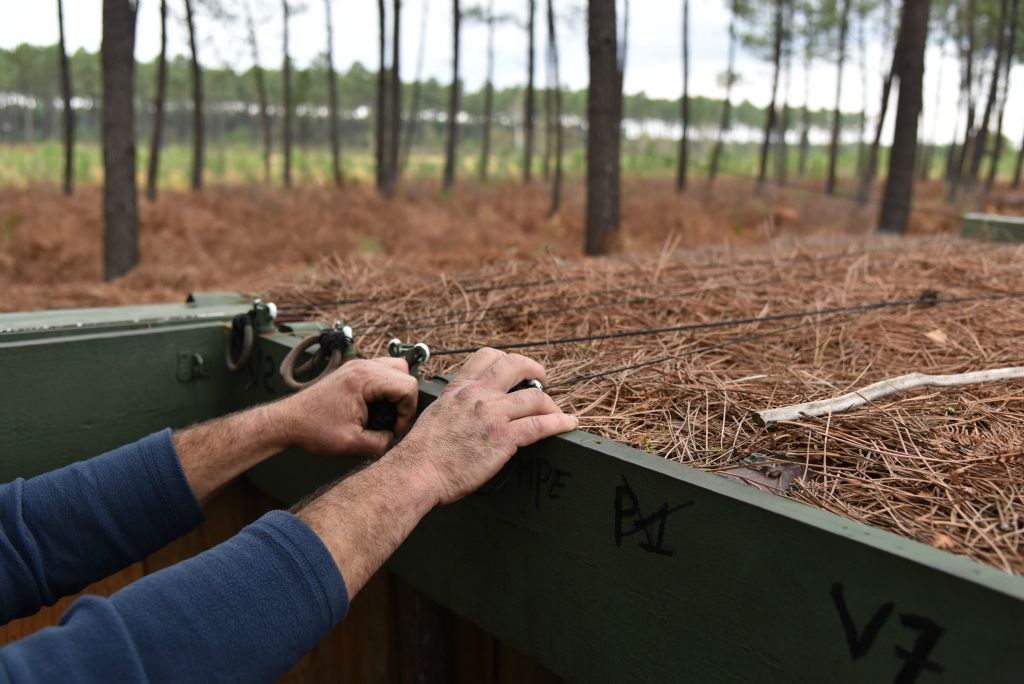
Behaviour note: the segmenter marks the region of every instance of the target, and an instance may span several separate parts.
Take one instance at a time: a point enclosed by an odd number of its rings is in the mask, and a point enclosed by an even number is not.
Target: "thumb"
[[[390,431],[382,431],[368,430],[364,429],[357,435],[353,441],[353,447],[357,450],[368,455],[380,456],[386,452],[394,438],[394,434]]]

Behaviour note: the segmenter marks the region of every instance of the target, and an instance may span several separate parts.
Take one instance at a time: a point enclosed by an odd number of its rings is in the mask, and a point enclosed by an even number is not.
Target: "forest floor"
[[[437,193],[436,183],[416,182],[404,187],[396,201],[385,201],[367,184],[340,188],[317,186],[286,190],[255,185],[210,187],[198,193],[167,190],[153,203],[141,199],[140,265],[115,283],[102,282],[102,192],[99,186],[79,187],[70,199],[50,184],[0,189],[0,286],[5,292],[0,311],[182,300],[189,291],[232,290],[255,292],[300,278],[334,256],[360,259],[408,271],[442,270],[549,254],[569,259],[582,254],[585,197],[581,183],[567,186],[562,211],[549,218],[547,187],[505,183],[483,186],[463,182],[448,199]],[[612,252],[633,255],[656,252],[670,239],[683,248],[705,246],[740,248],[764,243],[776,237],[799,240],[819,236],[861,236],[871,232],[877,217],[877,204],[862,208],[847,199],[826,197],[813,190],[769,188],[764,199],[755,198],[751,181],[723,178],[709,194],[702,179],[687,194],[677,195],[669,179],[628,179],[624,185],[621,228]],[[929,235],[958,229],[960,209],[942,204],[939,184],[919,187],[910,232]]]

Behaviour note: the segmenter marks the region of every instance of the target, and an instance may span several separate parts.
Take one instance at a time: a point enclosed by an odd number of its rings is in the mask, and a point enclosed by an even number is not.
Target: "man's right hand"
[[[410,468],[420,477],[426,478],[436,490],[438,503],[446,504],[456,501],[473,492],[497,474],[518,449],[548,437],[574,430],[578,425],[578,420],[560,410],[548,394],[533,388],[510,393],[510,389],[524,380],[535,379],[546,383],[546,372],[541,364],[524,356],[483,348],[469,357],[460,371],[437,400],[423,412],[408,435],[389,455],[389,460]]]

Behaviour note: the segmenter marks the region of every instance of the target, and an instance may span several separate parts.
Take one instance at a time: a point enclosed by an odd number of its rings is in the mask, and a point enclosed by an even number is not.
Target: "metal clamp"
[[[410,343],[403,343],[399,338],[394,338],[388,342],[388,352],[391,357],[396,358],[403,358],[407,361],[410,373],[414,376],[418,378],[422,376],[421,364],[425,364],[430,358],[430,349],[426,344],[422,343],[408,344]]]
[[[265,303],[257,297],[253,302],[253,308],[248,312],[235,316],[232,321],[231,334],[228,338],[225,357],[228,369],[234,373],[240,372],[251,360],[257,332],[263,332],[272,331],[277,317],[277,306],[273,302]]]

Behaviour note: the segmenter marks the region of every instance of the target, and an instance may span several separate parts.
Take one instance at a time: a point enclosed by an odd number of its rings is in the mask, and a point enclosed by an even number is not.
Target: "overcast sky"
[[[666,98],[679,98],[682,78],[680,62],[681,2],[677,0],[632,0],[625,91]],[[410,78],[414,72],[424,7],[427,11],[425,75],[450,81],[451,3],[446,0],[403,0],[402,76]],[[729,17],[724,0],[692,0],[692,94],[722,97],[718,76],[726,70]],[[335,1],[335,59],[340,68],[357,60],[372,69],[376,67],[376,2],[369,0]],[[956,120],[958,66],[932,46],[927,55],[924,132],[930,140],[938,127],[938,140],[945,142]],[[9,48],[21,43],[50,44],[56,42],[56,1],[0,0],[0,47]],[[586,31],[582,0],[556,0],[556,7],[565,17],[559,24],[563,82],[574,88],[585,87],[587,79]],[[205,65],[246,69],[250,64],[243,33],[199,15],[200,59]],[[304,0],[292,17],[292,46],[294,62],[303,66],[324,50],[326,38],[324,1]],[[64,0],[68,48],[97,50],[101,40],[101,0]],[[497,31],[496,83],[501,87],[525,81],[526,59],[525,34],[511,21]],[[486,29],[478,24],[464,24],[462,52],[466,87],[476,89],[485,78]],[[281,64],[281,24],[278,1],[252,0],[265,14],[257,12],[263,63],[269,67]],[[742,81],[737,88],[737,96],[765,106],[770,96],[770,67],[753,55],[742,54],[738,63]],[[150,61],[159,50],[159,0],[141,0],[137,36],[136,58]],[[809,100],[813,108],[830,108],[835,94],[836,66],[819,64],[811,71]],[[1024,119],[1024,69],[1015,70],[1007,115],[1008,135],[1019,140]],[[853,53],[846,69],[842,107],[850,112],[859,110],[865,94],[857,52]],[[879,41],[870,40],[867,60],[869,73],[867,93],[870,111],[877,111],[883,58]],[[182,0],[171,0],[170,44],[172,53],[184,54],[187,47]],[[495,11],[521,19],[525,14],[526,0],[494,0]],[[799,104],[804,96],[804,74],[798,68],[793,73],[792,101]],[[538,79],[543,79],[543,52],[538,51]],[[538,26],[541,22],[543,0],[538,0]],[[538,47],[546,33],[538,27]]]

